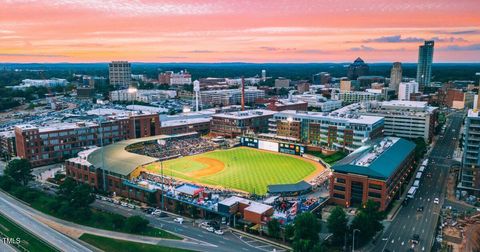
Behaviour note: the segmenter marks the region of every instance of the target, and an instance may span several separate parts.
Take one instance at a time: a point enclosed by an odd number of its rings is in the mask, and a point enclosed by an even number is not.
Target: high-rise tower
[[[399,86],[402,80],[402,66],[401,62],[394,62],[391,70],[390,81],[389,87],[394,90],[395,90],[395,93],[398,94]]]
[[[431,73],[433,57],[434,49],[434,41],[426,41],[425,40],[424,45],[419,46],[419,53],[417,69],[417,82],[419,83],[419,87],[420,91],[424,90],[425,86],[429,86],[431,79]]]

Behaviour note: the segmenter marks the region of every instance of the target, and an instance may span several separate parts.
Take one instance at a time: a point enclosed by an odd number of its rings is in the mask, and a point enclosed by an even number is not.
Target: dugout
[[[310,192],[312,189],[312,185],[303,180],[299,182],[294,184],[279,184],[269,185],[267,190],[270,195],[283,195],[294,196],[304,194]]]

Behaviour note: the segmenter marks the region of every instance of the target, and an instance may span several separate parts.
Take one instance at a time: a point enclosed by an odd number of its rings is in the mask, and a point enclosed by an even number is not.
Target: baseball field
[[[304,179],[308,179],[313,177],[325,169],[321,164],[295,156],[271,152],[250,148],[241,147],[227,150],[218,150],[197,155],[168,160],[163,162],[164,175],[173,177],[188,181],[211,186],[217,186],[223,188],[228,188],[250,193],[263,194],[267,193],[267,186],[271,184],[280,184],[295,183]],[[160,174],[160,163],[152,163],[143,168],[149,171]]]

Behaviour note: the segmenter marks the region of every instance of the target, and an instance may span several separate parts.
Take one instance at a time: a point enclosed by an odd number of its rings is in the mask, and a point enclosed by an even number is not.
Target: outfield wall
[[[251,137],[240,137],[240,145],[242,146],[254,148],[264,150],[282,153],[294,155],[303,155],[305,151],[305,146],[299,144],[293,143],[280,142],[269,140],[260,139]]]

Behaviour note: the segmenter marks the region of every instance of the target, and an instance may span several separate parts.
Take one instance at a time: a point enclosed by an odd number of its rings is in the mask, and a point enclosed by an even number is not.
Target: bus
[[[422,172],[418,171],[420,172],[417,172],[416,177],[417,180],[420,180],[422,176]]]
[[[407,193],[407,198],[414,198],[414,196],[417,190],[417,187],[412,186]]]
[[[418,179],[414,181],[413,186],[418,188],[420,184],[420,179],[419,181]]]
[[[420,172],[424,172],[426,168],[426,166],[422,166],[424,165],[420,166],[419,171]]]

